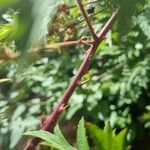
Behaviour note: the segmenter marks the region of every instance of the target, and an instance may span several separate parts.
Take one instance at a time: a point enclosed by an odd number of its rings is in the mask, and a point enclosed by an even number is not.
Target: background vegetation
[[[50,114],[62,95],[81,63],[88,46],[79,45],[75,45],[67,47],[60,47],[45,50],[41,49],[47,45],[67,41],[82,39],[90,40],[90,34],[86,24],[76,4],[76,0],[64,0],[65,5],[60,4],[64,1],[58,0],[45,0],[45,2],[38,0],[30,0],[26,1],[20,0],[0,0],[0,66],[0,149],[19,149],[20,145],[26,141],[26,138],[21,135],[26,131],[36,129],[40,124],[40,119],[43,114],[46,116]],[[150,47],[150,0],[85,0],[83,3],[91,19],[94,28],[96,32],[101,28],[111,15],[113,10],[119,6],[121,7],[119,16],[111,31],[107,35],[107,39],[99,46],[93,59],[90,65],[90,70],[83,80],[88,80],[86,83],[78,87],[70,99],[69,106],[62,115],[60,121],[64,129],[69,126],[71,128],[69,135],[73,133],[73,128],[83,115],[85,120],[94,123],[103,128],[105,122],[109,121],[112,128],[116,128],[118,132],[125,128],[128,128],[127,139],[128,143],[132,146],[132,149],[147,150],[150,148],[149,142],[150,112],[149,98],[150,100],[150,55],[149,51]]]

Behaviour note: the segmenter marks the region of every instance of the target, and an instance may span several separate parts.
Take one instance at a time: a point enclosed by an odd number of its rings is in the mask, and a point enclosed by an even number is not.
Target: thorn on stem
[[[40,121],[41,119],[41,125],[40,123],[41,128],[44,124],[46,119],[46,117],[45,113],[42,113],[41,117]]]
[[[58,111],[61,112],[67,108],[68,107],[70,106],[68,104],[66,105],[63,103],[60,107]]]

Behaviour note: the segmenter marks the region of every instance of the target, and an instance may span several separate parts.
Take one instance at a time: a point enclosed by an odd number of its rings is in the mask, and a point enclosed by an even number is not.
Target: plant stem
[[[118,9],[116,12],[114,12],[110,19],[107,22],[100,32],[98,34],[98,40],[94,41],[90,48],[87,51],[84,59],[77,73],[72,81],[66,90],[64,94],[60,100],[60,101],[50,116],[46,119],[41,128],[41,130],[45,130],[51,132],[56,124],[58,119],[62,112],[65,108],[66,107],[69,100],[69,99],[73,93],[75,89],[79,84],[81,79],[87,70],[91,59],[99,45],[103,40],[108,31],[111,29],[112,24],[118,13]],[[34,150],[37,145],[38,145],[41,140],[38,138],[33,138],[26,146],[24,149],[25,150]]]
[[[35,51],[40,52],[50,49],[58,49],[65,46],[69,47],[67,46],[80,45],[91,45],[89,44],[93,42],[91,40],[90,42],[86,40],[78,39],[80,40],[72,41],[67,41],[54,44],[51,44],[44,47],[42,47],[38,49],[34,50]]]
[[[95,33],[90,21],[86,12],[82,3],[81,4],[81,0],[77,0],[79,7],[84,18],[87,23],[89,29],[91,33],[92,37],[94,41],[97,40],[98,40],[98,38],[96,34],[97,33]]]
[[[79,19],[76,20],[73,22],[68,21],[65,25],[66,30],[65,28],[66,31],[69,27],[77,25],[85,21],[85,19],[77,20]],[[96,12],[90,16],[91,18],[95,16],[104,10],[106,11],[107,8],[105,8],[101,10]]]
[[[80,40],[72,41],[68,41],[52,44],[44,46],[46,47],[34,48],[33,50],[33,48],[30,50],[26,52],[29,53],[30,56],[30,52],[38,52],[36,53],[40,52],[43,52],[47,50],[52,50],[61,48],[66,46],[69,47],[67,46],[80,45],[91,45],[92,41],[85,40],[79,39]],[[10,49],[6,47],[4,47],[5,51],[4,52],[4,58],[0,58],[0,64],[3,64],[11,60],[15,60],[20,57],[20,55],[14,52]]]

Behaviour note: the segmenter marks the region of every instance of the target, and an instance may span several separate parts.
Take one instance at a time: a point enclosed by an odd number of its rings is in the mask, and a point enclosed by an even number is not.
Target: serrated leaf
[[[137,22],[139,25],[144,34],[150,39],[150,10],[148,9],[146,10],[142,13],[142,14],[138,16],[137,21]]]
[[[57,124],[54,130],[54,134],[58,136],[59,138],[59,142],[63,145],[61,146],[66,147],[66,150],[73,150],[74,149],[67,141],[61,132],[59,127]]]
[[[112,145],[113,144],[112,146],[114,150],[116,149],[117,150],[125,150],[126,148],[125,149],[126,143],[126,141],[127,129],[122,130],[116,137],[114,137],[113,141]]]
[[[86,135],[86,131],[84,125],[84,119],[82,118],[79,123],[77,131],[77,149],[80,150],[89,150],[89,148]]]
[[[106,123],[106,124],[103,131],[103,137],[104,135],[103,139],[104,137],[104,144],[103,142],[105,149],[109,150],[112,149],[112,144],[113,136],[113,132],[112,131],[109,123]]]
[[[44,131],[41,130],[39,131],[28,131],[24,133],[24,135],[28,135],[40,138],[40,139],[44,140],[44,142],[48,143],[46,144],[52,147],[56,148],[60,150],[64,150],[66,149],[62,148],[61,144],[58,142],[59,140],[58,136],[57,136],[53,134],[43,130]]]
[[[12,33],[14,28],[14,24],[12,23],[8,23],[10,24],[1,25],[0,28],[0,41],[1,41],[7,38],[7,37],[11,38],[8,36],[13,36],[11,35]]]
[[[14,112],[11,119],[13,121],[19,117],[26,109],[25,105],[21,104],[23,105],[19,105]]]
[[[83,82],[86,82],[90,80],[91,78],[91,72],[89,72],[84,75],[83,76],[81,80],[81,84]]]
[[[43,140],[44,140],[44,142],[40,143],[60,150],[76,150],[76,149],[69,145],[69,144],[66,140],[62,138],[62,134],[60,138],[60,129],[58,132],[58,128],[54,130],[56,131],[54,132],[57,132],[57,135],[53,134],[43,130],[42,132],[42,130],[38,131],[28,131],[25,133],[24,134],[24,135],[28,135],[40,138]]]
[[[106,124],[103,130],[99,128],[96,125],[89,123],[87,124],[87,128],[90,134],[92,135],[93,140],[94,144],[95,142],[96,150],[123,150],[127,149],[125,144],[126,142],[126,136],[127,130],[125,129],[121,131],[118,135],[115,135],[114,131],[112,131],[110,125],[108,124]]]
[[[25,129],[24,123],[21,117],[19,117],[14,121],[12,121],[9,127],[10,131],[11,131],[10,138],[10,146],[9,144],[10,148],[14,148],[21,138]]]
[[[48,29],[50,25],[52,20],[55,15],[56,14],[58,5],[63,1],[61,0],[54,0],[56,1],[49,0],[45,0],[44,2],[41,0],[34,0],[33,3],[33,15],[35,19],[34,20],[33,26],[31,32],[31,34],[29,40],[31,44],[36,43],[36,45],[39,41],[43,41],[48,32]]]
[[[91,123],[87,123],[86,125],[89,132],[93,139],[93,141],[95,145],[96,150],[104,150],[104,148],[103,144],[104,140],[103,135],[104,137],[103,132],[103,131],[95,125]]]
[[[17,127],[13,129],[10,136],[10,148],[14,148],[21,138],[23,133],[25,129],[25,127],[24,126],[20,124],[20,126],[19,127],[15,126]]]

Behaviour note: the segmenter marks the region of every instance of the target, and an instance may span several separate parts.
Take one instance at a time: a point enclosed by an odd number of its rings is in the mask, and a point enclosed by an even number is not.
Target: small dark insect
[[[94,13],[95,9],[95,6],[90,4],[87,9],[88,14],[90,14]]]

